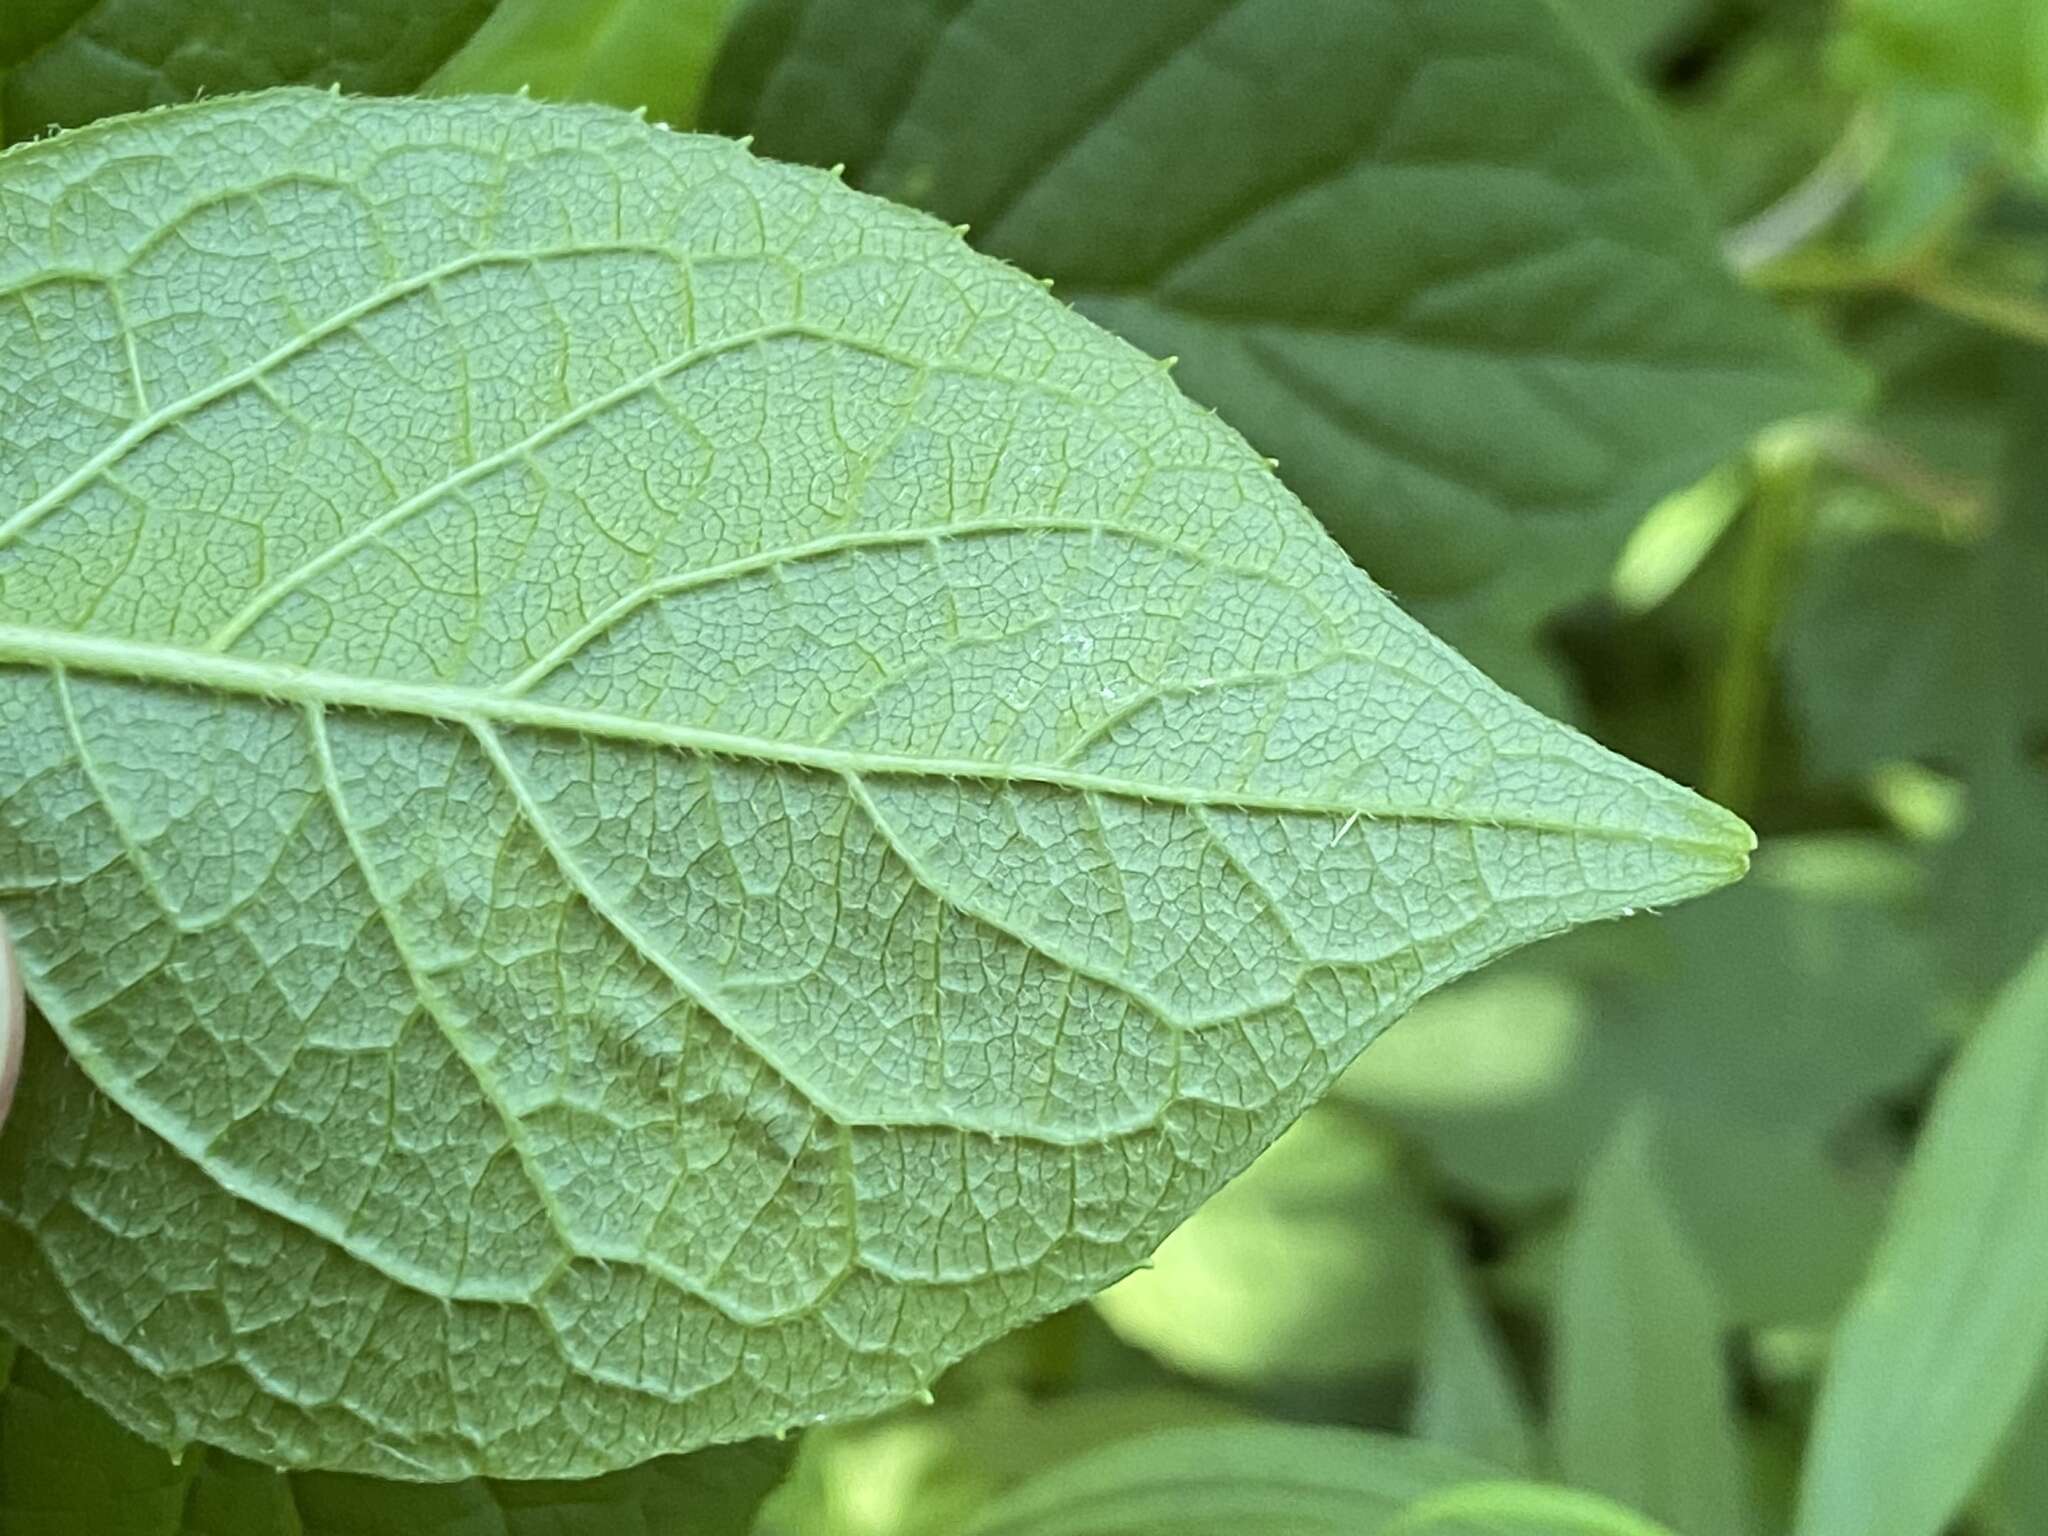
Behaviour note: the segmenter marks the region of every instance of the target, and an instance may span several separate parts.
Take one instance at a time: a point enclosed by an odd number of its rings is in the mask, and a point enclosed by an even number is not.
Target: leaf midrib
[[[1042,763],[1009,763],[832,748],[541,701],[492,689],[362,677],[148,642],[73,634],[36,626],[0,625],[0,665],[15,664],[231,695],[477,725],[536,729],[849,776],[941,779],[1027,785],[1185,806],[1355,819],[1487,828],[1648,844],[1740,870],[1749,851],[1738,842],[1519,814],[1465,813],[1393,803],[1201,788],[1121,778]]]

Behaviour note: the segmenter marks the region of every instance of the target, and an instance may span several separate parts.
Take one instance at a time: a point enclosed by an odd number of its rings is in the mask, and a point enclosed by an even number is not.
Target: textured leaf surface
[[[2048,1359],[2048,1289],[2041,1285],[2041,1255],[2048,1250],[2048,947],[2043,947],[2007,989],[1942,1084],[1871,1271],[1838,1331],[1815,1419],[1796,1528],[1799,1536],[1935,1536],[1947,1527],[1989,1466]]]
[[[415,88],[474,32],[498,0],[101,0],[5,0],[0,16],[0,122],[9,138],[21,139],[118,113],[235,91],[291,84],[337,84],[350,91],[399,92]]]
[[[581,1482],[468,1482],[431,1486],[334,1473],[280,1473],[216,1451],[195,1450],[179,1462],[118,1426],[30,1354],[21,1353],[0,1380],[0,1536],[744,1536],[790,1458],[792,1444],[767,1441],[720,1447]]]
[[[1845,376],[1825,351],[1727,276],[1694,195],[1617,77],[1542,0],[873,0],[758,0],[737,18],[705,106],[708,126],[756,135],[765,153],[827,165],[842,161],[855,184],[970,224],[975,245],[1052,279],[1082,311],[1155,354],[1182,358],[1181,384],[1244,431],[1354,555],[1405,602],[1485,664],[1515,656],[1527,625],[1598,588],[1634,519],[1778,417],[1840,402]]]
[[[1278,1132],[1386,1022],[1426,989],[1528,938],[1732,879],[1752,840],[1739,821],[1499,694],[1374,589],[1235,435],[1175,392],[1162,369],[921,215],[616,113],[496,100],[380,104],[285,92],[97,126],[0,160],[0,608],[0,903],[62,1050],[36,1051],[0,1155],[0,1320],[138,1430],[278,1460],[411,1475],[572,1475],[902,1399],[970,1346],[1116,1279]]]

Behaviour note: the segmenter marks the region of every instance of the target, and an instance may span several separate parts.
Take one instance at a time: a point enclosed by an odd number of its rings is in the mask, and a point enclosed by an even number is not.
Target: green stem
[[[1704,789],[1710,797],[1742,813],[1751,808],[1761,770],[1772,687],[1774,646],[1802,528],[1811,466],[1810,450],[1801,445],[1759,452],[1756,493],[1745,516],[1725,651],[1714,691]]]
[[[1834,252],[1816,251],[1793,254],[1752,274],[1752,281],[1767,291],[1785,295],[1821,295],[1851,293],[1891,293],[1917,300],[1941,311],[2035,344],[2048,345],[2048,305],[2025,293],[1983,288],[1939,270],[1868,262]]]

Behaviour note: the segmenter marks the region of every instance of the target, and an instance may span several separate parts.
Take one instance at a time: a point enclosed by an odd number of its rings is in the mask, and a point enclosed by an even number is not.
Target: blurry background
[[[1116,0],[508,0],[432,6],[375,69],[299,52],[287,0],[217,7],[243,30],[202,50],[154,44],[135,4],[0,0],[0,111],[12,136],[206,90],[336,78],[354,90],[512,90],[646,107],[675,126],[755,133],[763,153],[845,166],[848,180],[950,217],[1143,347],[1181,356],[1181,382],[1251,437],[1378,580],[1502,681],[1614,747],[1742,811],[1764,840],[1751,880],[1700,904],[1552,941],[1436,995],[1362,1056],[1331,1096],[1119,1287],[963,1362],[924,1404],[871,1424],[809,1432],[763,1526],[779,1536],[949,1532],[993,1492],[1125,1435],[1244,1416],[1405,1431],[1617,1497],[1694,1536],[1784,1531],[1832,1330],[1865,1271],[1930,1098],[1960,1046],[2048,927],[2048,4],[2041,0],[1566,0],[1567,28],[1536,27],[1520,86],[1469,100],[1402,51],[1532,0]],[[1964,1517],[1972,1536],[2048,1533],[2048,1389],[2038,1389]],[[1525,265],[1543,298],[1445,278],[1459,258],[1547,228],[1591,266]],[[1388,129],[1499,155],[1514,173],[1443,181],[1444,157],[1394,155]],[[1256,195],[1274,166],[1288,183],[1284,220]],[[1366,148],[1339,139],[1354,112],[1379,112]],[[1180,250],[1147,243],[1184,219]]]

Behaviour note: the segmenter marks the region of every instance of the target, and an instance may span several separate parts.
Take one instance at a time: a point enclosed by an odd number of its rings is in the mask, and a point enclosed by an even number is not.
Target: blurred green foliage
[[[759,1528],[776,1536],[1169,1531],[1678,1532],[1685,1536],[2035,1536],[2048,1531],[2048,990],[2036,952],[2048,930],[2048,4],[2024,0],[1565,0],[1562,25],[1536,0],[1429,0],[1443,18],[1521,10],[1545,41],[1533,85],[1605,102],[1587,136],[1484,146],[1564,190],[1634,188],[1577,215],[1609,242],[1589,284],[1469,292],[1450,341],[1425,286],[1475,250],[1516,248],[1519,181],[1433,182],[1367,150],[1363,177],[1296,200],[1281,241],[1204,265],[1152,240],[1164,228],[1211,241],[1258,205],[1272,163],[1311,188],[1388,78],[1373,41],[1424,3],[1304,4],[1259,41],[1288,91],[1234,95],[1229,61],[1196,47],[1207,0],[1025,6],[966,0],[753,0],[723,33],[723,4],[506,3],[452,7],[432,89],[515,89],[609,101],[760,138],[764,151],[846,165],[849,180],[948,215],[1143,345],[1180,354],[1183,381],[1268,453],[1376,576],[1503,679],[1613,746],[1734,803],[1765,835],[1752,881],[1703,904],[1539,947],[1431,998],[1355,1064],[1336,1092],[1120,1286],[957,1367],[926,1407],[806,1435]],[[11,104],[66,61],[81,6],[16,0],[0,17]],[[1599,303],[1634,286],[1633,304],[1669,306],[1655,368],[1552,368],[1557,348],[1607,348]],[[413,89],[435,68],[411,32],[388,61],[328,73],[358,88]],[[264,82],[245,60],[213,81],[157,72],[146,96]],[[1144,89],[1149,111],[1091,139],[1090,113]],[[10,1419],[0,1487],[29,1478]],[[1660,287],[1615,249],[1665,263]]]

